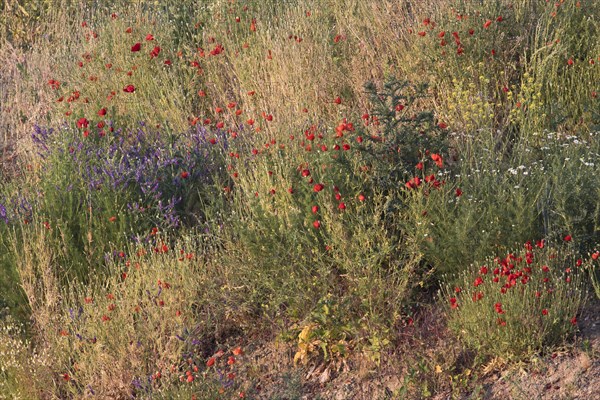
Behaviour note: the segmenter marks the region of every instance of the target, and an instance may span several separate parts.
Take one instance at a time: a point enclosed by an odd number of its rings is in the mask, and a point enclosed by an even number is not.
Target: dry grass
[[[87,283],[65,281],[59,261],[81,250],[66,231],[51,235],[41,219],[6,229],[20,283],[30,306],[35,348],[9,327],[0,332],[0,365],[8,378],[0,387],[25,397],[56,398],[128,398],[139,392],[141,396],[188,397],[195,391],[211,397],[221,384],[203,372],[207,358],[232,337],[248,331],[263,341],[281,330],[300,347],[303,330],[314,345],[304,358],[311,363],[335,360],[345,365],[344,351],[369,358],[369,373],[379,364],[392,341],[417,349],[407,362],[405,388],[416,396],[434,391],[464,392],[473,382],[470,369],[477,361],[459,352],[453,340],[438,345],[451,351],[436,358],[424,345],[432,337],[408,324],[415,288],[427,287],[440,270],[456,271],[486,248],[500,246],[520,232],[559,236],[565,232],[597,234],[597,204],[592,179],[597,138],[570,152],[556,148],[542,154],[548,165],[539,181],[512,179],[531,158],[527,149],[497,154],[506,139],[522,139],[546,129],[588,133],[600,119],[591,91],[600,79],[598,45],[590,43],[598,28],[593,18],[600,10],[593,0],[542,5],[534,0],[508,2],[358,0],[232,1],[125,2],[117,0],[93,7],[64,0],[46,3],[34,13],[32,1],[5,2],[0,16],[13,33],[0,38],[0,169],[30,189],[0,187],[0,203],[17,194],[52,200],[56,218],[77,218],[60,208],[64,179],[47,185],[42,193],[31,137],[35,124],[54,127],[67,123],[78,136],[84,129],[74,128],[79,118],[88,118],[93,135],[99,122],[125,129],[160,126],[166,133],[186,131],[191,122],[208,125],[206,135],[220,138],[212,148],[232,171],[220,168],[214,204],[197,204],[211,229],[194,231],[194,241],[177,234],[146,238],[169,243],[164,251],[146,246],[146,255],[133,245],[89,275]],[[378,85],[393,80],[430,83],[428,94],[391,120],[433,109],[432,127],[444,121],[456,135],[448,142],[457,159],[444,155],[444,167],[430,172],[443,177],[442,191],[405,190],[404,175],[380,192],[369,161],[352,152],[372,134],[388,138],[401,132],[372,122],[376,108],[364,91],[366,81]],[[346,159],[295,145],[311,125],[328,140],[344,117],[357,126],[342,139],[353,146]],[[328,188],[318,196],[298,176],[298,165],[309,165],[317,182],[324,181]],[[436,311],[414,319],[432,334],[447,335]],[[433,162],[424,151],[417,156],[426,164],[423,171],[411,163],[403,173],[422,176]],[[201,367],[194,385],[178,385],[192,366]],[[196,184],[174,166],[173,184]],[[540,208],[561,218],[541,228]],[[98,202],[82,230],[89,229],[104,203]],[[206,252],[203,260],[184,256],[194,246]],[[222,140],[221,130],[238,131],[241,140]],[[480,220],[507,227],[494,236]],[[104,239],[89,232],[86,252]],[[331,190],[336,185],[342,186],[344,208]],[[249,154],[275,139],[280,147]],[[578,163],[578,148],[587,150],[584,169]],[[370,126],[362,128],[361,114],[371,113]],[[515,195],[508,188],[522,186],[531,191]],[[327,170],[342,158],[346,169]],[[21,162],[29,167],[25,176],[17,172]],[[208,55],[219,44],[225,49],[219,55]],[[493,174],[506,166],[505,181]],[[162,48],[158,58],[149,55],[154,46]],[[111,234],[131,235],[114,225]],[[116,191],[105,196],[112,202],[122,194]],[[128,84],[136,85],[135,93],[123,93]],[[390,153],[410,152],[398,145]],[[108,108],[106,117],[98,118],[100,108]],[[127,199],[117,208],[127,214]],[[544,141],[533,135],[532,148]],[[480,317],[473,314],[475,336]],[[548,201],[536,196],[548,189]],[[489,165],[501,165],[486,176]],[[359,201],[361,192],[374,195]],[[130,50],[139,41],[141,52]],[[80,99],[66,100],[76,91]]]

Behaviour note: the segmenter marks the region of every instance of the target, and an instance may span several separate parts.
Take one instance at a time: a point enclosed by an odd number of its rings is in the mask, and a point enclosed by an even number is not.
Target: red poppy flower
[[[482,299],[483,297],[483,292],[474,292],[472,296],[472,299],[474,302]]]
[[[139,42],[135,44],[131,47],[131,52],[137,52],[141,50],[141,43]]]
[[[80,128],[87,128],[89,124],[89,121],[85,118],[80,118],[77,122],[77,127]]]
[[[443,159],[441,155],[434,153],[435,154],[431,154],[431,157],[438,167],[438,168],[442,168],[443,164]]]
[[[455,192],[455,196],[458,197],[462,196],[463,193],[461,189],[459,188],[457,188]]]
[[[474,286],[476,287],[482,284],[483,284],[483,279],[481,277],[477,277],[474,282]]]
[[[572,240],[572,236],[571,235],[567,235],[564,237],[564,241],[569,242]]]
[[[319,211],[319,206],[315,205],[312,208],[312,213],[315,214]]]
[[[346,207],[345,203],[341,202],[340,204],[339,202],[338,208],[341,210],[345,210],[346,208]]]
[[[324,185],[321,183],[319,183],[314,185],[313,190],[315,192],[319,192],[323,190],[324,189]]]
[[[485,29],[489,28],[489,27],[492,23],[492,21],[488,19],[488,21],[487,19],[483,26]]]
[[[313,223],[313,225],[315,229],[319,229],[321,225],[320,221],[319,220],[315,220]]]
[[[107,112],[106,108],[103,108],[99,110],[98,113],[99,116],[104,116],[108,113]]]
[[[161,50],[162,49],[158,46],[155,46],[153,50],[150,53],[150,57],[153,58],[158,56]]]
[[[124,87],[123,91],[127,93],[132,93],[136,91],[135,86],[130,84]]]
[[[341,104],[342,100],[341,101],[341,96],[340,98],[339,96],[335,98],[333,102],[336,104]]]
[[[210,55],[215,56],[220,54],[224,51],[224,47],[220,44],[217,44],[213,50],[211,50]]]
[[[182,171],[184,172],[181,172],[181,178],[183,179],[187,179],[189,175],[190,174],[186,171]]]
[[[56,90],[57,89],[60,87],[60,82],[53,79],[52,79],[48,81],[48,83],[51,87],[51,88]]]
[[[234,349],[233,348],[232,352],[235,356],[239,356],[244,354],[244,353],[241,347],[238,347]]]
[[[146,41],[150,41],[154,40],[154,36],[151,34],[147,34],[145,38]]]
[[[457,298],[455,297],[451,297],[450,299],[450,303],[452,308],[457,308],[458,306],[457,302]]]

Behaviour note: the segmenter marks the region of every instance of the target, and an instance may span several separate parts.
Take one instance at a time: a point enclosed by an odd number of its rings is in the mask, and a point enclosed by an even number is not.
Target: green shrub
[[[414,248],[397,222],[406,217],[402,214],[406,193],[398,185],[398,181],[407,181],[417,169],[415,165],[444,140],[439,129],[434,123],[432,113],[419,112],[418,100],[424,96],[424,87],[391,80],[381,91],[372,85],[366,87],[375,103],[372,115],[362,116],[367,128],[360,128],[345,118],[333,129],[311,124],[301,136],[292,135],[285,141],[270,140],[232,148],[232,188],[235,213],[230,216],[228,223],[234,233],[225,254],[236,267],[237,281],[244,283],[238,294],[254,313],[263,310],[272,318],[286,315],[302,319],[319,300],[333,293],[351,298],[341,306],[348,314],[379,326],[392,325],[400,317],[402,305],[410,299],[412,289],[423,281],[419,253],[410,253]]]
[[[562,343],[575,331],[577,324],[577,313],[587,297],[583,270],[589,267],[590,260],[582,261],[569,243],[560,246],[550,246],[542,240],[535,244],[527,243],[524,249],[504,256],[486,260],[484,266],[472,265],[459,275],[456,285],[443,285],[442,297],[448,308],[449,327],[468,346],[484,356],[495,357],[507,361],[522,360],[536,353],[546,351]],[[565,242],[570,241],[571,236],[565,236]]]
[[[175,247],[163,247],[156,249],[151,246],[129,247],[114,261],[107,264],[105,273],[94,275],[88,285],[73,282],[68,290],[58,285],[55,261],[51,259],[52,249],[43,246],[46,234],[43,230],[38,232],[38,241],[27,246],[19,262],[19,271],[31,305],[36,339],[50,360],[45,376],[52,379],[53,385],[35,386],[45,397],[78,398],[84,395],[90,395],[114,397],[136,395],[146,398],[180,385],[180,376],[193,367],[187,359],[194,359],[196,366],[201,368],[208,355],[215,351],[215,321],[224,322],[223,310],[209,308],[211,303],[210,294],[217,291],[215,276],[209,272],[198,258],[192,243],[183,242]],[[196,374],[196,389],[205,384],[200,374]]]
[[[452,163],[439,179],[445,181],[445,190],[428,192],[413,197],[412,211],[407,213],[409,226],[417,227],[413,236],[428,261],[439,271],[453,273],[460,271],[465,263],[473,263],[491,253],[508,251],[515,241],[525,241],[530,237],[547,237],[555,242],[568,232],[576,239],[582,253],[591,251],[600,230],[598,188],[594,181],[598,173],[598,141],[593,133],[588,141],[572,135],[566,136],[555,134],[535,135],[531,138],[515,138],[510,144],[491,151],[497,142],[491,132],[481,131],[474,138],[464,137],[454,151],[458,160]],[[460,190],[461,196],[457,196],[456,189]]]

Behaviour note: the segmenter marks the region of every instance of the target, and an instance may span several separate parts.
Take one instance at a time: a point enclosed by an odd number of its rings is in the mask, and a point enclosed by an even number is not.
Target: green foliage
[[[439,105],[438,113],[447,119],[451,127],[472,132],[481,128],[502,128],[502,135],[506,137],[515,132],[525,136],[548,129],[553,131],[577,128],[585,132],[595,131],[598,125],[597,103],[598,59],[598,48],[593,38],[598,35],[598,3],[593,1],[543,3],[528,1],[515,4],[503,1],[491,2],[452,2],[452,13],[445,6],[434,10],[415,26],[412,39],[413,51],[409,53],[416,58],[410,65],[417,64],[420,70],[427,70],[433,79],[432,84]]]
[[[43,281],[23,278],[36,293],[46,295],[33,305],[32,315],[39,334],[45,338],[44,348],[49,352],[54,373],[60,376],[55,385],[36,388],[46,395],[67,398],[94,393],[99,396],[118,397],[123,395],[161,393],[163,386],[170,386],[179,381],[179,375],[194,367],[187,362],[190,357],[199,359],[202,366],[204,352],[210,351],[210,333],[212,328],[206,319],[198,320],[192,298],[202,305],[203,289],[209,289],[203,283],[209,275],[195,256],[192,248],[188,245],[158,254],[148,247],[127,248],[128,257],[107,265],[106,274],[94,276],[90,285],[73,283],[68,291],[61,288],[63,299],[49,298],[50,282],[46,272]],[[111,371],[106,374],[97,374],[98,370]],[[49,264],[55,270],[54,259]],[[38,249],[43,258],[44,249]],[[30,301],[35,297],[29,292]],[[28,259],[34,265],[36,260]]]
[[[530,33],[532,44],[524,70],[530,73],[539,88],[540,108],[532,112],[539,118],[532,116],[521,126],[524,134],[542,131],[544,129],[569,131],[575,128],[585,132],[597,130],[600,123],[597,112],[598,107],[597,88],[595,84],[600,78],[600,70],[596,64],[600,47],[597,42],[589,39],[600,35],[600,26],[596,18],[600,10],[600,5],[595,1],[563,2],[558,6],[548,3],[539,15],[535,28]]]
[[[593,182],[598,172],[597,158],[599,153],[596,139],[584,140],[574,136],[567,137],[550,134],[515,140],[509,147],[494,151],[489,150],[496,142],[492,134],[484,131],[473,138],[463,138],[461,146],[457,147],[458,162],[445,174],[446,190],[432,192],[425,196],[415,196],[409,221],[412,226],[419,227],[414,236],[428,260],[441,272],[457,273],[466,264],[471,264],[491,253],[507,251],[516,242],[523,242],[532,237],[546,237],[556,241],[568,233],[575,237],[583,253],[591,250],[598,233],[598,187]],[[456,189],[460,189],[462,196],[456,196]]]
[[[584,269],[589,267],[589,260],[578,259],[571,245],[551,246],[541,241],[534,245],[528,242],[523,250],[485,261],[485,266],[472,265],[458,276],[457,286],[445,285],[442,291],[442,299],[448,306],[449,326],[464,343],[482,355],[512,361],[522,359],[560,344],[575,331],[577,313],[587,297],[584,280]]]
[[[0,391],[1,395],[10,394],[16,398],[35,398],[37,394],[34,387],[28,383],[33,375],[39,376],[39,380],[44,380],[40,384],[50,384],[49,379],[49,361],[45,354],[38,354],[37,357],[30,357],[34,350],[35,350],[31,341],[27,340],[24,327],[9,316],[7,319],[0,318]]]
[[[328,294],[318,302],[314,309],[309,316],[308,320],[302,328],[298,335],[298,350],[293,358],[295,363],[301,362],[305,364],[320,357],[326,362],[345,357],[348,352],[348,347],[352,345],[356,342],[355,337],[358,331],[355,321],[347,320],[348,312],[344,312],[342,306],[335,300],[331,294]]]
[[[600,156],[600,143],[598,139],[598,133],[591,133],[587,139],[573,135],[563,135],[547,134],[546,138],[541,139],[542,143],[536,155],[539,159],[540,169],[544,170],[545,183],[543,200],[539,207],[542,211],[544,219],[544,234],[557,238],[567,233],[571,234],[577,239],[582,253],[591,251],[600,233],[600,188],[596,183],[600,168],[598,161]]]
[[[406,239],[399,221],[403,219],[404,192],[397,187],[431,146],[436,146],[443,141],[430,113],[420,113],[414,118],[396,111],[397,103],[410,109],[424,92],[422,87],[417,88],[405,82],[390,81],[380,93],[372,85],[368,87],[374,101],[379,101],[372,115],[364,119],[378,122],[383,130],[381,136],[372,136],[344,118],[334,130],[311,125],[300,139],[290,135],[290,141],[277,147],[275,142],[256,142],[239,151],[243,154],[253,147],[252,156],[244,160],[235,158],[231,169],[234,176],[234,213],[227,221],[234,233],[226,254],[236,266],[237,281],[244,282],[245,291],[239,293],[254,312],[262,308],[271,318],[284,315],[302,319],[311,308],[318,306],[313,302],[331,292],[349,297],[347,312],[363,316],[370,323],[380,326],[391,326],[398,317],[401,305],[410,300],[412,288],[423,283],[420,255],[411,252],[413,243]]]
[[[367,162],[372,164],[374,172],[371,184],[389,194],[397,188],[399,182],[404,182],[415,172],[417,163],[423,160],[429,152],[446,154],[447,149],[445,127],[442,122],[436,125],[433,112],[422,110],[422,100],[427,97],[427,84],[413,84],[407,81],[388,79],[381,89],[377,88],[373,82],[366,83],[365,89],[372,105],[371,118],[375,133],[367,138],[367,144],[363,152],[368,154]]]
[[[345,356],[360,354],[375,366],[383,362],[387,347],[404,339],[397,332],[408,306],[417,299],[431,302],[430,287],[441,286],[445,301],[454,298],[447,316],[451,327],[478,356],[521,360],[560,344],[575,330],[570,321],[584,301],[588,283],[580,270],[586,268],[598,295],[597,240],[600,230],[599,99],[598,2],[482,1],[233,1],[85,1],[7,0],[0,5],[0,117],[4,138],[23,166],[0,190],[0,235],[0,317],[12,314],[25,322],[31,344],[12,328],[1,330],[0,391],[28,397],[76,398],[81,396],[160,398],[221,398],[248,386],[222,376],[238,371],[220,345],[235,335],[254,338],[269,328],[293,333],[297,362],[345,364]],[[403,360],[407,373],[397,396],[430,397],[451,386],[454,395],[461,395],[477,380],[477,372],[459,367],[451,355],[430,358],[421,354]],[[501,258],[498,275],[488,261],[488,272],[469,266],[532,238],[558,244],[568,233],[578,243],[566,249],[527,248],[521,257]],[[66,127],[42,140],[38,128],[31,146],[30,133],[42,120],[46,126]],[[289,382],[290,396],[301,396],[300,380]],[[578,267],[576,254],[594,254]]]

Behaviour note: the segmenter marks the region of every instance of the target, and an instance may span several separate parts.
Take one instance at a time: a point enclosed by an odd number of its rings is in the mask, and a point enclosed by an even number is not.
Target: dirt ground
[[[416,399],[429,398],[438,400],[453,399],[513,399],[517,400],[550,399],[576,399],[587,400],[600,399],[600,301],[595,300],[587,305],[579,317],[580,332],[572,343],[546,356],[518,366],[506,367],[490,363],[468,368],[473,365],[474,356],[465,353],[457,343],[450,339],[441,320],[433,309],[426,310],[415,318],[414,324],[399,329],[399,343],[394,350],[382,356],[379,367],[362,355],[351,356],[344,360],[327,364],[319,361],[300,366],[294,366],[293,359],[296,350],[292,344],[274,344],[262,345],[254,349],[248,348],[244,370],[240,375],[246,376],[251,385],[246,387],[247,398],[290,400],[294,399],[309,400],[317,399],[330,400]]]

